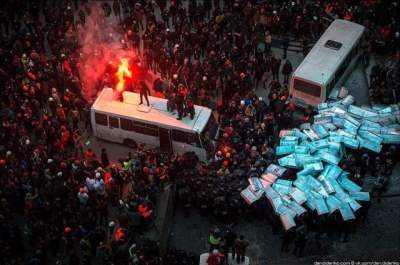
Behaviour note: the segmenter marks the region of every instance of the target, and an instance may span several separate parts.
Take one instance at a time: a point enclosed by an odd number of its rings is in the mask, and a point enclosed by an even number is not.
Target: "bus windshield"
[[[201,134],[200,136],[203,147],[208,151],[206,152],[212,152],[214,148],[214,144],[218,130],[218,125],[216,122],[213,114],[211,114],[210,118],[205,128]]]
[[[321,87],[317,85],[310,83],[304,81],[296,78],[295,80],[294,78],[294,82],[293,86],[294,90],[296,90],[315,97],[320,97],[321,93]]]

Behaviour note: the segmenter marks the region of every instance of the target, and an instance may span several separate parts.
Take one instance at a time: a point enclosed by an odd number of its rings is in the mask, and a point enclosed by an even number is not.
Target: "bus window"
[[[113,128],[119,128],[119,119],[111,116],[109,116],[109,126]]]
[[[96,124],[102,125],[104,126],[108,126],[107,115],[98,113],[95,113],[95,118]]]
[[[194,133],[186,133],[186,142],[191,145],[197,147],[201,147],[199,136],[198,134]]]
[[[338,50],[342,47],[342,43],[331,40],[329,40],[325,43],[325,47],[330,48],[334,50]]]
[[[320,86],[310,83],[303,81],[299,79],[295,79],[293,84],[294,90],[296,90],[312,96],[320,98],[321,90]]]
[[[135,121],[134,122],[135,125],[143,127],[152,129],[157,130],[158,130],[158,127],[154,125],[146,123]]]
[[[153,125],[140,122],[133,121],[133,130],[138,133],[147,135],[152,136],[158,137],[158,127]]]
[[[124,130],[129,131],[133,131],[133,124],[131,120],[122,118],[120,120],[121,124],[121,128]]]
[[[181,142],[184,143],[186,142],[185,132],[173,129],[171,134],[172,136],[173,141]]]
[[[211,115],[211,116],[205,128],[201,134],[200,136],[201,138],[201,143],[203,147],[204,148],[205,148],[208,153],[211,153],[213,151],[214,147],[213,141],[217,141],[218,125],[215,120],[214,115]]]
[[[175,141],[183,143],[186,143],[196,147],[201,147],[200,138],[199,140],[199,135],[195,133],[190,133],[177,130],[172,130],[172,140]]]

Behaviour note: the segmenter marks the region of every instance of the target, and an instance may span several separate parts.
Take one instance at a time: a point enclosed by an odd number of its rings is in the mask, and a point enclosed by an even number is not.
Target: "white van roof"
[[[330,81],[332,75],[340,65],[354,45],[362,35],[364,31],[364,26],[348,21],[340,19],[335,19],[323,34],[299,66],[298,66],[293,75],[294,76],[307,80],[315,82],[316,84],[325,85]],[[332,40],[341,43],[342,45],[338,51],[324,46],[328,40]]]
[[[138,108],[140,100],[140,95],[137,93],[127,91],[123,92],[123,100],[122,102],[116,99],[115,98],[114,90],[110,88],[104,88],[100,93],[91,108],[93,111],[128,118],[166,128],[171,128],[187,131],[201,133],[204,129],[212,113],[211,109],[201,106],[195,105],[195,115],[192,121],[188,116],[181,119],[183,120],[177,120],[177,115],[173,115],[171,112],[167,111],[167,100],[161,98],[149,96],[149,100],[152,107],[149,112],[138,111]]]

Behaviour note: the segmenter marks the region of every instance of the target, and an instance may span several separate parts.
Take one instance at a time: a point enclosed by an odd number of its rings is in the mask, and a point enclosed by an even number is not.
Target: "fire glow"
[[[120,27],[118,23],[113,23],[113,18],[109,18],[105,16],[102,6],[101,1],[89,1],[88,8],[92,11],[86,18],[85,24],[77,28],[78,32],[79,54],[79,58],[77,63],[79,63],[79,75],[82,82],[82,95],[87,101],[91,101],[95,99],[100,91],[105,85],[113,88],[116,92],[121,94],[123,90],[127,90],[132,80],[130,76],[135,79],[140,75],[136,70],[135,64],[138,60],[138,54],[131,48],[122,43],[123,39],[126,43],[126,36],[120,32]],[[99,36],[108,36],[106,39]]]
[[[124,90],[125,89],[126,77],[130,78],[132,77],[132,73],[129,68],[129,62],[127,58],[122,58],[118,67],[118,69],[115,75],[118,81],[116,86],[116,90],[120,93],[122,93]]]

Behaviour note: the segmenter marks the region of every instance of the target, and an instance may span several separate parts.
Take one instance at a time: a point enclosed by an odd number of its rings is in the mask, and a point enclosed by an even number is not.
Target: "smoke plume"
[[[79,71],[83,86],[82,93],[87,100],[93,99],[97,95],[98,91],[106,85],[114,85],[115,77],[110,69],[114,68],[118,65],[121,58],[136,58],[137,56],[131,47],[129,48],[121,27],[118,23],[116,17],[113,15],[106,17],[99,3],[94,3],[91,7],[91,13],[86,18],[86,22],[78,31],[78,40],[80,48],[80,53],[79,62],[81,66]]]

